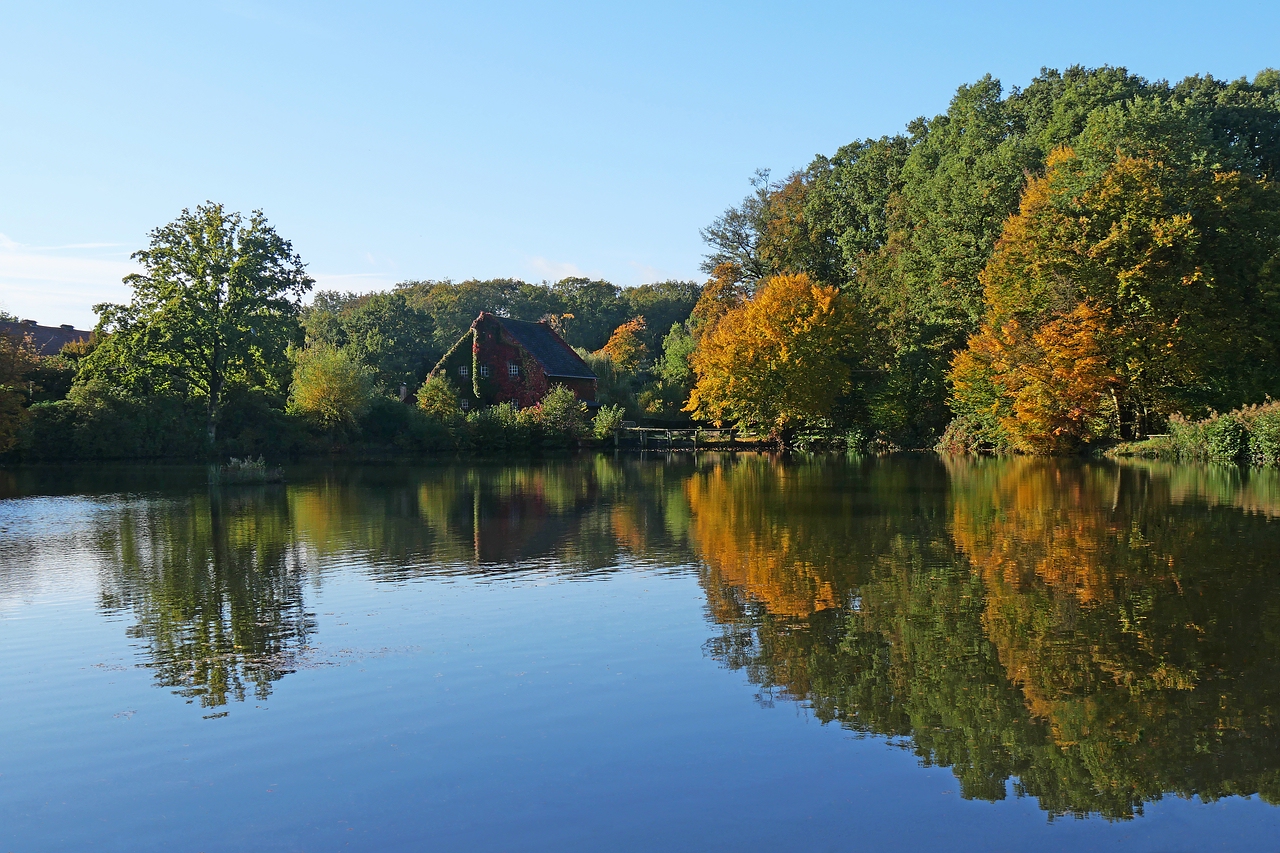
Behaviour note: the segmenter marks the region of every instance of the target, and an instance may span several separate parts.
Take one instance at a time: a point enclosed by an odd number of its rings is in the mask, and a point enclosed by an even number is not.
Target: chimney
[[[60,324],[60,328],[65,330],[74,331],[74,324]]]
[[[21,325],[26,326],[36,326],[37,322],[32,319],[25,319],[21,321]]]

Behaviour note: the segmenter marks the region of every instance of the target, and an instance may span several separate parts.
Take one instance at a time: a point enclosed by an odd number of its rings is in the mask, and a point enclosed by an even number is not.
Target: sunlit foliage
[[[781,275],[764,281],[750,300],[725,314],[699,341],[691,361],[697,380],[686,409],[705,420],[743,424],[784,436],[803,423],[826,416],[849,389],[850,353],[855,345],[854,312],[837,289],[815,283],[806,274]]]
[[[647,327],[645,317],[635,317],[619,326],[613,331],[607,343],[600,351],[611,359],[615,365],[628,372],[636,372],[649,361],[649,350],[644,338]]]
[[[298,341],[300,299],[314,284],[290,242],[279,236],[259,210],[246,218],[210,202],[151,232],[150,245],[132,256],[146,271],[125,277],[134,294],[128,305],[98,304],[100,345],[81,363],[81,381],[102,380],[142,395],[167,394],[200,399],[205,407],[208,438],[211,444],[228,395],[235,388],[261,388],[283,396],[289,384],[288,346]]]
[[[372,389],[372,370],[347,349],[318,345],[307,348],[299,353],[289,400],[289,410],[312,420],[323,428],[331,430],[349,430],[354,428],[370,404]]]

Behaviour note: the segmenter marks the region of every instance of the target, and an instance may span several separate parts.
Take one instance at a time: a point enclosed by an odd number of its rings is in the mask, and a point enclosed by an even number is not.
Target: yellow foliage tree
[[[1172,166],[1158,153],[1093,152],[1084,156],[1062,147],[1049,156],[1045,175],[1028,180],[1018,213],[1008,219],[996,249],[981,275],[986,313],[983,326],[951,364],[951,409],[970,431],[990,441],[1042,452],[1057,452],[1117,431],[1139,435],[1172,414],[1235,406],[1280,389],[1273,366],[1280,363],[1280,349],[1274,345],[1280,325],[1280,291],[1257,280],[1274,276],[1275,231],[1276,187],[1241,174],[1199,165]]]
[[[1117,413],[1113,391],[1119,381],[1108,365],[1106,341],[1113,335],[1107,324],[1107,314],[1087,301],[1031,330],[1013,318],[997,329],[988,325],[970,339],[967,349],[956,355],[950,375],[954,407],[978,415],[980,420],[998,429],[985,437],[994,444],[1007,443],[1022,451],[1034,453],[1062,453],[1077,450],[1081,445],[1115,434]]]
[[[814,282],[804,273],[776,276],[763,281],[753,298],[727,311],[699,341],[690,361],[697,380],[685,409],[699,418],[719,423],[729,422],[763,428],[784,441],[800,424],[827,416],[839,398],[848,391],[850,375],[849,358],[855,332],[853,311],[838,289]]]

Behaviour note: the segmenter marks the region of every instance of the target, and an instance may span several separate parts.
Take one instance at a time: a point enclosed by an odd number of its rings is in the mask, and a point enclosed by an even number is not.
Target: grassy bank
[[[1257,466],[1280,466],[1280,402],[1273,401],[1198,420],[1190,420],[1175,416],[1170,421],[1167,434],[1152,436],[1143,441],[1125,442],[1108,450],[1107,455],[1113,457],[1147,458],[1175,461],[1214,462],[1245,464]]]

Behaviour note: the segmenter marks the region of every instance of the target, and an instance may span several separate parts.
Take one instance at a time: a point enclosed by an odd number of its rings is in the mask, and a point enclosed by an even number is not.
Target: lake
[[[1277,472],[1139,463],[942,459],[924,454],[873,458],[654,455],[538,462],[290,468],[286,485],[209,487],[204,468],[160,466],[0,469],[0,851],[694,850],[1280,850],[1280,476]]]

